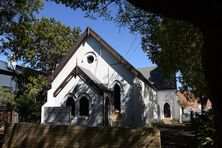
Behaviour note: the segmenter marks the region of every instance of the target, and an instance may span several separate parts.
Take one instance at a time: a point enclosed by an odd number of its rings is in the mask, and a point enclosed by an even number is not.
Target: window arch
[[[171,117],[171,113],[170,106],[168,103],[165,103],[164,106],[164,117],[166,118],[170,118]]]
[[[80,98],[79,112],[80,116],[89,116],[89,100],[84,96]]]
[[[74,116],[75,116],[75,102],[73,98],[71,97],[69,97],[66,102],[66,106],[67,106],[71,107],[71,111],[70,109],[71,112],[71,115]]]
[[[121,111],[121,99],[120,101],[121,95],[121,91],[119,90],[121,90],[119,85],[117,84],[115,84],[114,89],[114,96],[113,94],[114,98],[114,109],[119,111],[120,113]]]

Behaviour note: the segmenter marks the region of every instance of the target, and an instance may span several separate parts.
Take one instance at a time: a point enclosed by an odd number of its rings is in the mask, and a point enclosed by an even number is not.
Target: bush
[[[145,127],[150,128],[156,127],[160,127],[164,125],[164,121],[162,120],[158,121],[152,121],[145,126]]]
[[[203,115],[199,115],[199,117],[198,118],[194,118],[192,122],[191,121],[193,129],[194,127],[195,134],[198,140],[199,146],[200,147],[202,148],[215,147],[215,134],[214,117],[213,111],[212,109],[208,111]]]

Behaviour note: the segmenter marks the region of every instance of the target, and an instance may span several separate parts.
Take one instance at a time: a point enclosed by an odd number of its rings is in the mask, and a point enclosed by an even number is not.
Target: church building
[[[113,126],[136,127],[142,127],[151,122],[157,122],[163,119],[180,119],[180,115],[181,113],[176,94],[176,85],[175,76],[167,80],[157,67],[148,68],[148,67],[136,69],[118,53],[106,42],[90,28],[87,28],[78,41],[67,53],[63,60],[59,64],[50,77],[51,87],[47,94],[47,102],[42,106],[41,121],[44,124],[66,124],[73,125],[96,126]]]

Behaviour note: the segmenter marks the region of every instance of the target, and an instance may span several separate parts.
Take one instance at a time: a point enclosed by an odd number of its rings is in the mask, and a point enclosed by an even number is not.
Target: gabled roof
[[[91,29],[92,28],[87,27],[86,31],[82,34],[80,38],[74,46],[68,51],[63,59],[59,64],[55,70],[49,78],[49,79],[51,82],[56,78],[59,73],[67,63],[69,60],[74,54],[80,46],[87,38],[92,37],[97,41],[111,53],[117,60],[121,63],[130,71],[143,81],[143,82],[147,84],[151,87],[156,90],[156,89],[142,74],[127,61],[118,53],[106,42],[97,34]]]
[[[102,94],[104,91],[109,92],[108,88],[104,85],[89,71],[81,67],[77,66],[69,73],[69,74],[64,80],[53,93],[53,96],[56,97],[68,83],[72,78],[78,76],[86,83],[94,88],[98,93]]]
[[[85,76],[86,77],[87,77],[93,81],[101,90],[106,91],[111,91],[98,79],[88,70],[82,67],[78,66],[81,71],[79,72],[82,72],[82,76],[84,72]]]
[[[142,68],[138,68],[139,71],[143,74],[145,78],[151,82],[151,84],[153,84],[158,90],[175,89],[176,89],[176,80],[175,75],[169,76],[171,77],[166,77],[161,70],[157,67],[146,67]]]

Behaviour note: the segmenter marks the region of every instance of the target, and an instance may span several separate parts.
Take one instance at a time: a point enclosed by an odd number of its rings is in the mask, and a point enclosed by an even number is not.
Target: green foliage
[[[75,43],[79,37],[80,29],[78,28],[71,29],[56,21],[52,18],[48,19],[43,17],[40,21],[36,19],[33,23],[32,22],[24,42],[23,38],[17,38],[9,43],[4,48],[17,47],[15,51],[14,49],[9,51],[15,53],[16,57],[24,62],[24,64],[28,64],[30,68],[26,68],[22,69],[21,73],[17,79],[19,91],[17,95],[18,106],[17,107],[18,111],[21,116],[21,121],[35,122],[40,120],[40,115],[41,105],[45,102],[47,93],[49,86],[47,78],[52,72],[56,68],[56,64],[57,64],[61,61],[65,54]],[[27,108],[24,113],[24,106],[28,106],[29,103],[31,103],[33,108]],[[31,115],[27,115],[28,112]]]
[[[93,19],[100,17],[104,16],[103,17],[109,20],[112,20],[113,18],[111,14],[111,12],[115,10],[116,9],[112,9],[113,4],[119,6],[120,6],[118,11],[121,11],[121,8],[122,0],[90,0],[92,1],[86,0],[50,0],[60,4],[64,4],[66,6],[71,8],[75,10],[78,9],[80,9],[85,12],[85,17],[89,17]]]
[[[38,103],[36,96],[32,96],[23,95],[19,96],[16,100],[16,107],[19,114],[20,121],[23,122],[40,122],[41,109],[41,105],[42,105],[39,101]]]
[[[180,120],[178,119],[172,119],[171,122],[174,126],[175,125],[180,124]]]
[[[41,71],[46,75],[50,75],[52,70],[55,69],[57,63],[59,63],[64,55],[74,44],[78,38],[80,33],[80,29],[78,28],[71,29],[71,28],[65,26],[59,22],[52,18],[48,19],[43,17],[41,20],[36,19],[31,23],[29,24],[27,28],[22,25],[18,25],[14,32],[14,36],[13,40],[7,41],[2,41],[3,47],[2,45],[3,52],[6,56],[10,53],[14,53],[17,60],[22,60],[26,64],[30,65],[31,68]]]
[[[137,32],[141,34],[142,38],[142,47],[144,51],[148,55],[149,59],[158,65],[166,74],[166,75],[175,74],[176,72],[180,72],[179,80],[183,85],[183,89],[187,90],[188,88],[193,90],[198,95],[208,95],[207,89],[207,85],[203,74],[202,65],[202,61],[201,49],[203,42],[203,37],[199,30],[193,25],[187,22],[170,19],[155,15],[136,8],[129,3],[125,3],[125,8],[123,13],[119,14],[118,18],[116,19],[119,24],[123,26],[127,26],[133,32]]]
[[[15,34],[18,34],[19,31],[20,35],[21,36],[22,36],[26,34],[25,28],[28,30],[30,24],[35,18],[34,13],[38,13],[41,9],[43,5],[43,4],[42,0],[1,0],[0,3],[0,36],[1,36],[0,40],[1,42],[5,41],[4,42],[10,41],[9,42],[15,38]],[[0,52],[5,52],[5,49],[0,47]]]
[[[0,88],[0,105],[7,105],[8,107],[12,109],[15,108],[15,103],[16,105],[14,98],[14,94],[9,89],[5,88]]]
[[[12,54],[15,56],[16,60],[20,60],[22,64],[30,68],[21,68],[17,71],[18,73],[16,80],[18,85],[19,90],[16,94],[15,98],[16,102],[16,109],[18,112],[20,117],[20,121],[32,122],[36,122],[40,120],[40,115],[41,105],[45,102],[46,98],[46,93],[49,87],[47,78],[52,72],[56,67],[57,64],[61,61],[65,54],[75,43],[78,39],[80,35],[80,28],[72,28],[68,27],[57,21],[53,18],[47,18],[37,19],[34,14],[40,11],[43,4],[42,0],[32,0],[28,1],[24,0],[19,1],[15,0],[0,1],[0,53],[9,56]]]
[[[145,126],[147,128],[160,127],[164,126],[165,124],[163,120],[159,120],[161,121],[152,121]]]
[[[141,34],[142,40],[141,44],[144,51],[152,61],[158,65],[166,74],[168,76],[180,71],[179,79],[183,86],[181,89],[188,90],[186,89],[191,89],[195,94],[204,96],[208,96],[207,85],[203,74],[202,65],[202,58],[201,49],[203,42],[203,36],[197,28],[193,25],[187,22],[170,19],[160,16],[155,15],[144,11],[135,7],[127,1],[103,0],[88,1],[70,0],[51,0],[59,3],[64,4],[68,7],[75,9],[79,8],[84,11],[88,14],[91,13],[92,15],[99,14],[98,16],[107,17],[107,14],[121,26],[128,27],[132,32],[136,32]],[[108,7],[111,3],[113,7]]]
[[[211,110],[207,111],[203,116],[199,116],[199,118],[194,118],[193,122],[192,120],[192,125],[195,131],[195,134],[198,140],[199,146],[199,147],[204,148],[215,147],[215,134],[214,117],[214,113],[212,108]]]

